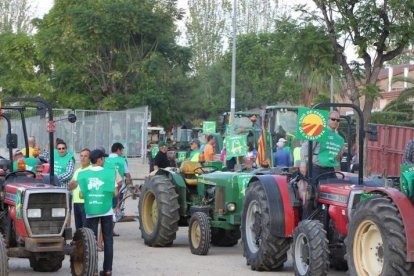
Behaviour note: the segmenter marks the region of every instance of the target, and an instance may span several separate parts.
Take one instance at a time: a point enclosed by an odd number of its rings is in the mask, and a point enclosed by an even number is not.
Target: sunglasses
[[[338,122],[340,122],[340,119],[332,118],[330,118],[330,120]]]
[[[64,147],[60,147],[62,148],[56,148],[59,150],[66,150],[66,148]]]

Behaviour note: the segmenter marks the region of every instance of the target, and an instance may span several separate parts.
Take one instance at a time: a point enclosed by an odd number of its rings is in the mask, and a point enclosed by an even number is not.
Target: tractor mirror
[[[75,114],[72,113],[68,115],[68,121],[71,123],[75,123],[77,120],[77,118]]]
[[[378,135],[377,126],[372,124],[368,124],[368,131],[367,129],[368,139],[370,141],[378,141]]]
[[[11,133],[12,134],[7,134],[6,141],[7,139],[7,148],[17,148],[18,146],[18,138],[17,134]]]

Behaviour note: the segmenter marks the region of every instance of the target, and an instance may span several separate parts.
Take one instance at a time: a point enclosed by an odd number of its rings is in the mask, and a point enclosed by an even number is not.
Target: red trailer
[[[404,151],[406,145],[410,139],[414,139],[414,128],[410,127],[395,126],[389,125],[374,124],[369,127],[376,126],[378,137],[377,141],[368,141],[368,169],[370,174],[376,174],[383,175],[387,177],[400,177],[400,166],[402,162],[402,158]]]

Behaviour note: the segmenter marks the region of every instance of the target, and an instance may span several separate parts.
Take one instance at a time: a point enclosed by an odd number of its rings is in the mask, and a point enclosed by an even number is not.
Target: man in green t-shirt
[[[199,162],[199,156],[201,152],[200,149],[200,141],[197,139],[193,139],[190,144],[191,150],[190,157],[189,155],[189,160],[192,161]]]
[[[86,226],[86,217],[84,207],[84,199],[80,197],[80,188],[77,183],[78,174],[83,171],[91,168],[90,159],[89,161],[90,150],[87,148],[81,150],[80,155],[80,161],[81,165],[74,173],[72,180],[69,184],[69,188],[72,190],[73,200],[73,209],[75,224],[76,229],[82,228]]]
[[[100,150],[96,149],[90,152],[90,160],[92,164],[92,167],[79,173],[78,177],[78,181],[81,191],[80,196],[84,198],[84,204],[86,216],[86,227],[90,228],[94,233],[97,238],[98,236],[98,225],[100,222],[104,241],[104,256],[103,271],[101,271],[101,275],[111,275],[112,271],[113,255],[113,216],[112,201],[113,197],[118,196],[118,191],[117,187],[121,180],[117,181],[115,168],[104,168],[105,157],[109,156]]]
[[[314,181],[319,175],[324,174],[326,175],[319,177],[318,181],[329,178],[336,178],[335,170],[340,170],[340,165],[339,161],[343,150],[344,144],[344,140],[336,131],[339,126],[340,118],[340,114],[336,111],[332,111],[329,113],[329,117],[327,133],[327,137],[326,141],[322,142],[316,142],[313,144],[313,148],[312,165],[313,163],[312,172],[313,179]],[[308,143],[307,141],[302,144],[301,153],[302,154],[300,171],[305,176],[307,172],[308,150]],[[331,174],[327,173],[331,171]]]

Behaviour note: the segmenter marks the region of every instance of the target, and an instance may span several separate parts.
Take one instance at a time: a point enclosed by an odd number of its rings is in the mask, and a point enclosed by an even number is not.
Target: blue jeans
[[[104,257],[103,270],[106,272],[112,271],[113,255],[113,219],[112,215],[107,216],[98,217],[90,218],[86,218],[86,227],[91,229],[94,233],[97,239],[98,237],[98,226],[100,220],[101,225],[104,243]]]
[[[74,214],[75,224],[76,230],[81,228],[86,227],[86,217],[83,203],[74,203],[73,206],[73,210]]]

